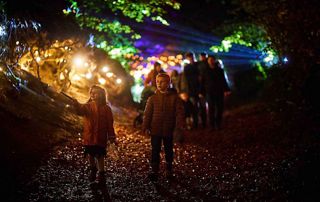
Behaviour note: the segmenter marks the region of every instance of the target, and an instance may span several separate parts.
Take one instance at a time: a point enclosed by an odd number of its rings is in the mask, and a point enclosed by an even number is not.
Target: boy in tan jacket
[[[143,120],[143,129],[144,133],[151,136],[151,147],[152,145],[151,163],[152,171],[149,176],[151,181],[157,181],[158,177],[159,168],[160,160],[160,154],[162,142],[163,142],[165,152],[166,166],[167,170],[166,175],[168,179],[172,179],[173,175],[172,165],[173,161],[173,133],[175,129],[184,129],[185,125],[184,110],[182,101],[178,95],[175,91],[169,90],[170,78],[168,74],[164,73],[159,73],[156,78],[156,83],[157,89],[154,95],[150,96],[148,100],[145,108]]]

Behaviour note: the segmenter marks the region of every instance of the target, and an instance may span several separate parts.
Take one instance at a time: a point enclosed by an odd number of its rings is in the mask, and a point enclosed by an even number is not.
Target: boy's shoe
[[[106,180],[105,173],[104,171],[100,172],[98,174],[97,180],[99,185],[105,185],[106,184]]]
[[[93,168],[90,168],[89,180],[91,183],[95,181],[96,180],[96,176],[97,170],[94,166]]]
[[[150,180],[150,181],[154,182],[158,181],[158,173],[152,172],[148,175],[148,177]]]
[[[170,181],[174,179],[175,177],[173,173],[174,172],[166,172],[166,179]]]

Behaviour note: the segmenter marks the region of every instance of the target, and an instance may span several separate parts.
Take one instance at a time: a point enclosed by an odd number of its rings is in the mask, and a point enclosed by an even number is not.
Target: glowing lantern
[[[116,78],[116,83],[119,84],[123,83],[122,82],[122,81],[119,77],[117,80]]]
[[[168,67],[168,65],[166,64],[162,64],[163,69],[167,69]]]
[[[73,60],[73,61],[76,66],[82,66],[84,61],[83,60],[82,58],[78,57]]]
[[[90,72],[89,71],[86,75],[87,80],[88,79],[91,79],[92,77],[92,73]]]
[[[21,69],[26,70],[24,71],[29,71],[29,68],[23,64],[21,65]]]
[[[183,58],[184,57],[180,54],[176,56],[176,58],[182,60]]]
[[[165,62],[166,62],[168,58],[164,56],[161,56],[160,59],[161,60]]]
[[[62,73],[60,73],[60,77],[59,75],[60,80],[64,80],[65,78],[64,74]]]
[[[106,76],[109,78],[110,78],[114,75],[113,74],[112,72],[108,72],[107,74],[106,72]]]
[[[175,66],[176,64],[174,63],[176,62],[170,61],[167,63],[171,66]]]
[[[99,78],[98,80],[101,85],[104,85],[106,82],[107,81],[103,78]]]
[[[72,80],[78,81],[82,79],[81,78],[79,75],[75,74],[72,78]]]
[[[109,70],[110,69],[106,66],[105,65],[102,69],[103,72],[108,72]]]

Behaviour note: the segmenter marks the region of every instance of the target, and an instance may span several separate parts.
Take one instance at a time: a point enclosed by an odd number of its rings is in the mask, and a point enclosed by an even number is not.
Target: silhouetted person
[[[177,70],[173,70],[171,73],[171,80],[172,88],[174,88],[177,92],[178,94],[180,91],[180,75],[178,71]]]
[[[207,119],[207,115],[206,98],[201,93],[199,96],[199,112],[201,119],[203,129],[204,128],[206,127]],[[200,82],[202,82],[203,78],[202,78],[206,69],[208,66],[207,58],[207,54],[203,52],[199,54],[199,61],[197,62],[197,66],[199,70],[200,76]]]
[[[207,56],[208,55],[204,52],[201,52],[199,55],[199,61],[197,63],[200,74],[201,75],[203,75],[208,65]]]
[[[192,114],[193,106],[189,99],[188,94],[186,93],[180,93],[179,96],[181,98],[183,102],[185,115],[186,127],[187,130],[191,130],[192,126]]]
[[[185,79],[186,85],[185,84],[186,87],[184,92],[188,94],[190,100],[193,106],[192,114],[193,122],[193,128],[198,128],[198,124],[199,102],[200,84],[199,80],[200,78],[200,74],[196,62],[195,64],[194,55],[192,52],[189,52],[185,54],[185,58],[190,62],[184,66],[183,75]]]
[[[154,64],[154,68],[150,71],[146,78],[144,82],[144,86],[146,86],[150,85],[150,81],[151,82],[151,86],[155,87],[156,89],[156,77],[159,73],[163,73],[165,72],[162,68],[160,63],[159,62],[155,62]]]
[[[202,94],[206,94],[206,99],[208,103],[209,119],[210,124],[213,129],[221,129],[222,123],[223,114],[224,106],[224,96],[230,93],[230,89],[226,80],[225,74],[223,69],[221,68],[220,64],[212,54],[208,58],[208,66],[204,72],[201,87],[202,85]]]

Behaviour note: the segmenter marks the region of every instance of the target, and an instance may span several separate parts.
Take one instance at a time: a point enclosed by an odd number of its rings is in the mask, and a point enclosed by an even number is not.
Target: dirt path
[[[319,183],[318,175],[314,175],[319,167],[315,165],[319,158],[319,144],[312,145],[308,144],[308,148],[296,148],[300,145],[279,142],[271,145],[270,137],[264,139],[266,129],[256,127],[265,124],[268,120],[259,117],[253,125],[254,117],[250,115],[247,117],[226,119],[226,123],[232,121],[223,131],[198,130],[186,132],[186,141],[182,144],[175,144],[175,159],[174,164],[176,179],[169,183],[162,174],[157,184],[152,183],[147,177],[149,169],[150,143],[149,137],[143,136],[139,130],[132,127],[131,121],[133,117],[117,116],[115,127],[119,143],[117,152],[110,152],[106,159],[107,175],[106,187],[89,186],[88,177],[88,165],[82,154],[81,137],[78,133],[66,144],[55,147],[47,160],[42,165],[21,192],[26,193],[28,198],[20,201],[136,201],[289,201],[298,201],[304,199],[313,199],[318,189],[310,190],[310,188]],[[164,156],[162,155],[161,173],[165,172]]]
[[[205,177],[204,168],[199,168],[195,161],[199,152],[203,153],[207,153],[207,162],[208,166],[207,171],[213,172],[215,168],[210,165],[210,154],[202,148],[189,145],[177,146],[175,148],[177,156],[175,161],[178,178],[173,183],[169,183],[164,177],[160,178],[159,182],[156,186],[148,180],[147,175],[149,168],[149,155],[150,151],[149,138],[141,135],[139,131],[135,131],[132,127],[116,125],[116,129],[119,143],[118,152],[110,155],[106,158],[107,172],[107,180],[106,187],[97,189],[89,185],[88,180],[88,165],[82,155],[81,141],[80,137],[63,146],[56,148],[47,162],[41,166],[29,186],[34,187],[29,196],[29,201],[89,201],[102,200],[108,197],[113,201],[201,201],[210,196],[205,194],[210,192],[211,187],[205,187],[209,181]],[[188,170],[180,171],[181,167]],[[203,176],[193,174],[196,172]],[[203,187],[197,187],[202,184]],[[192,185],[195,181],[197,184]],[[214,195],[209,197],[215,197]]]

